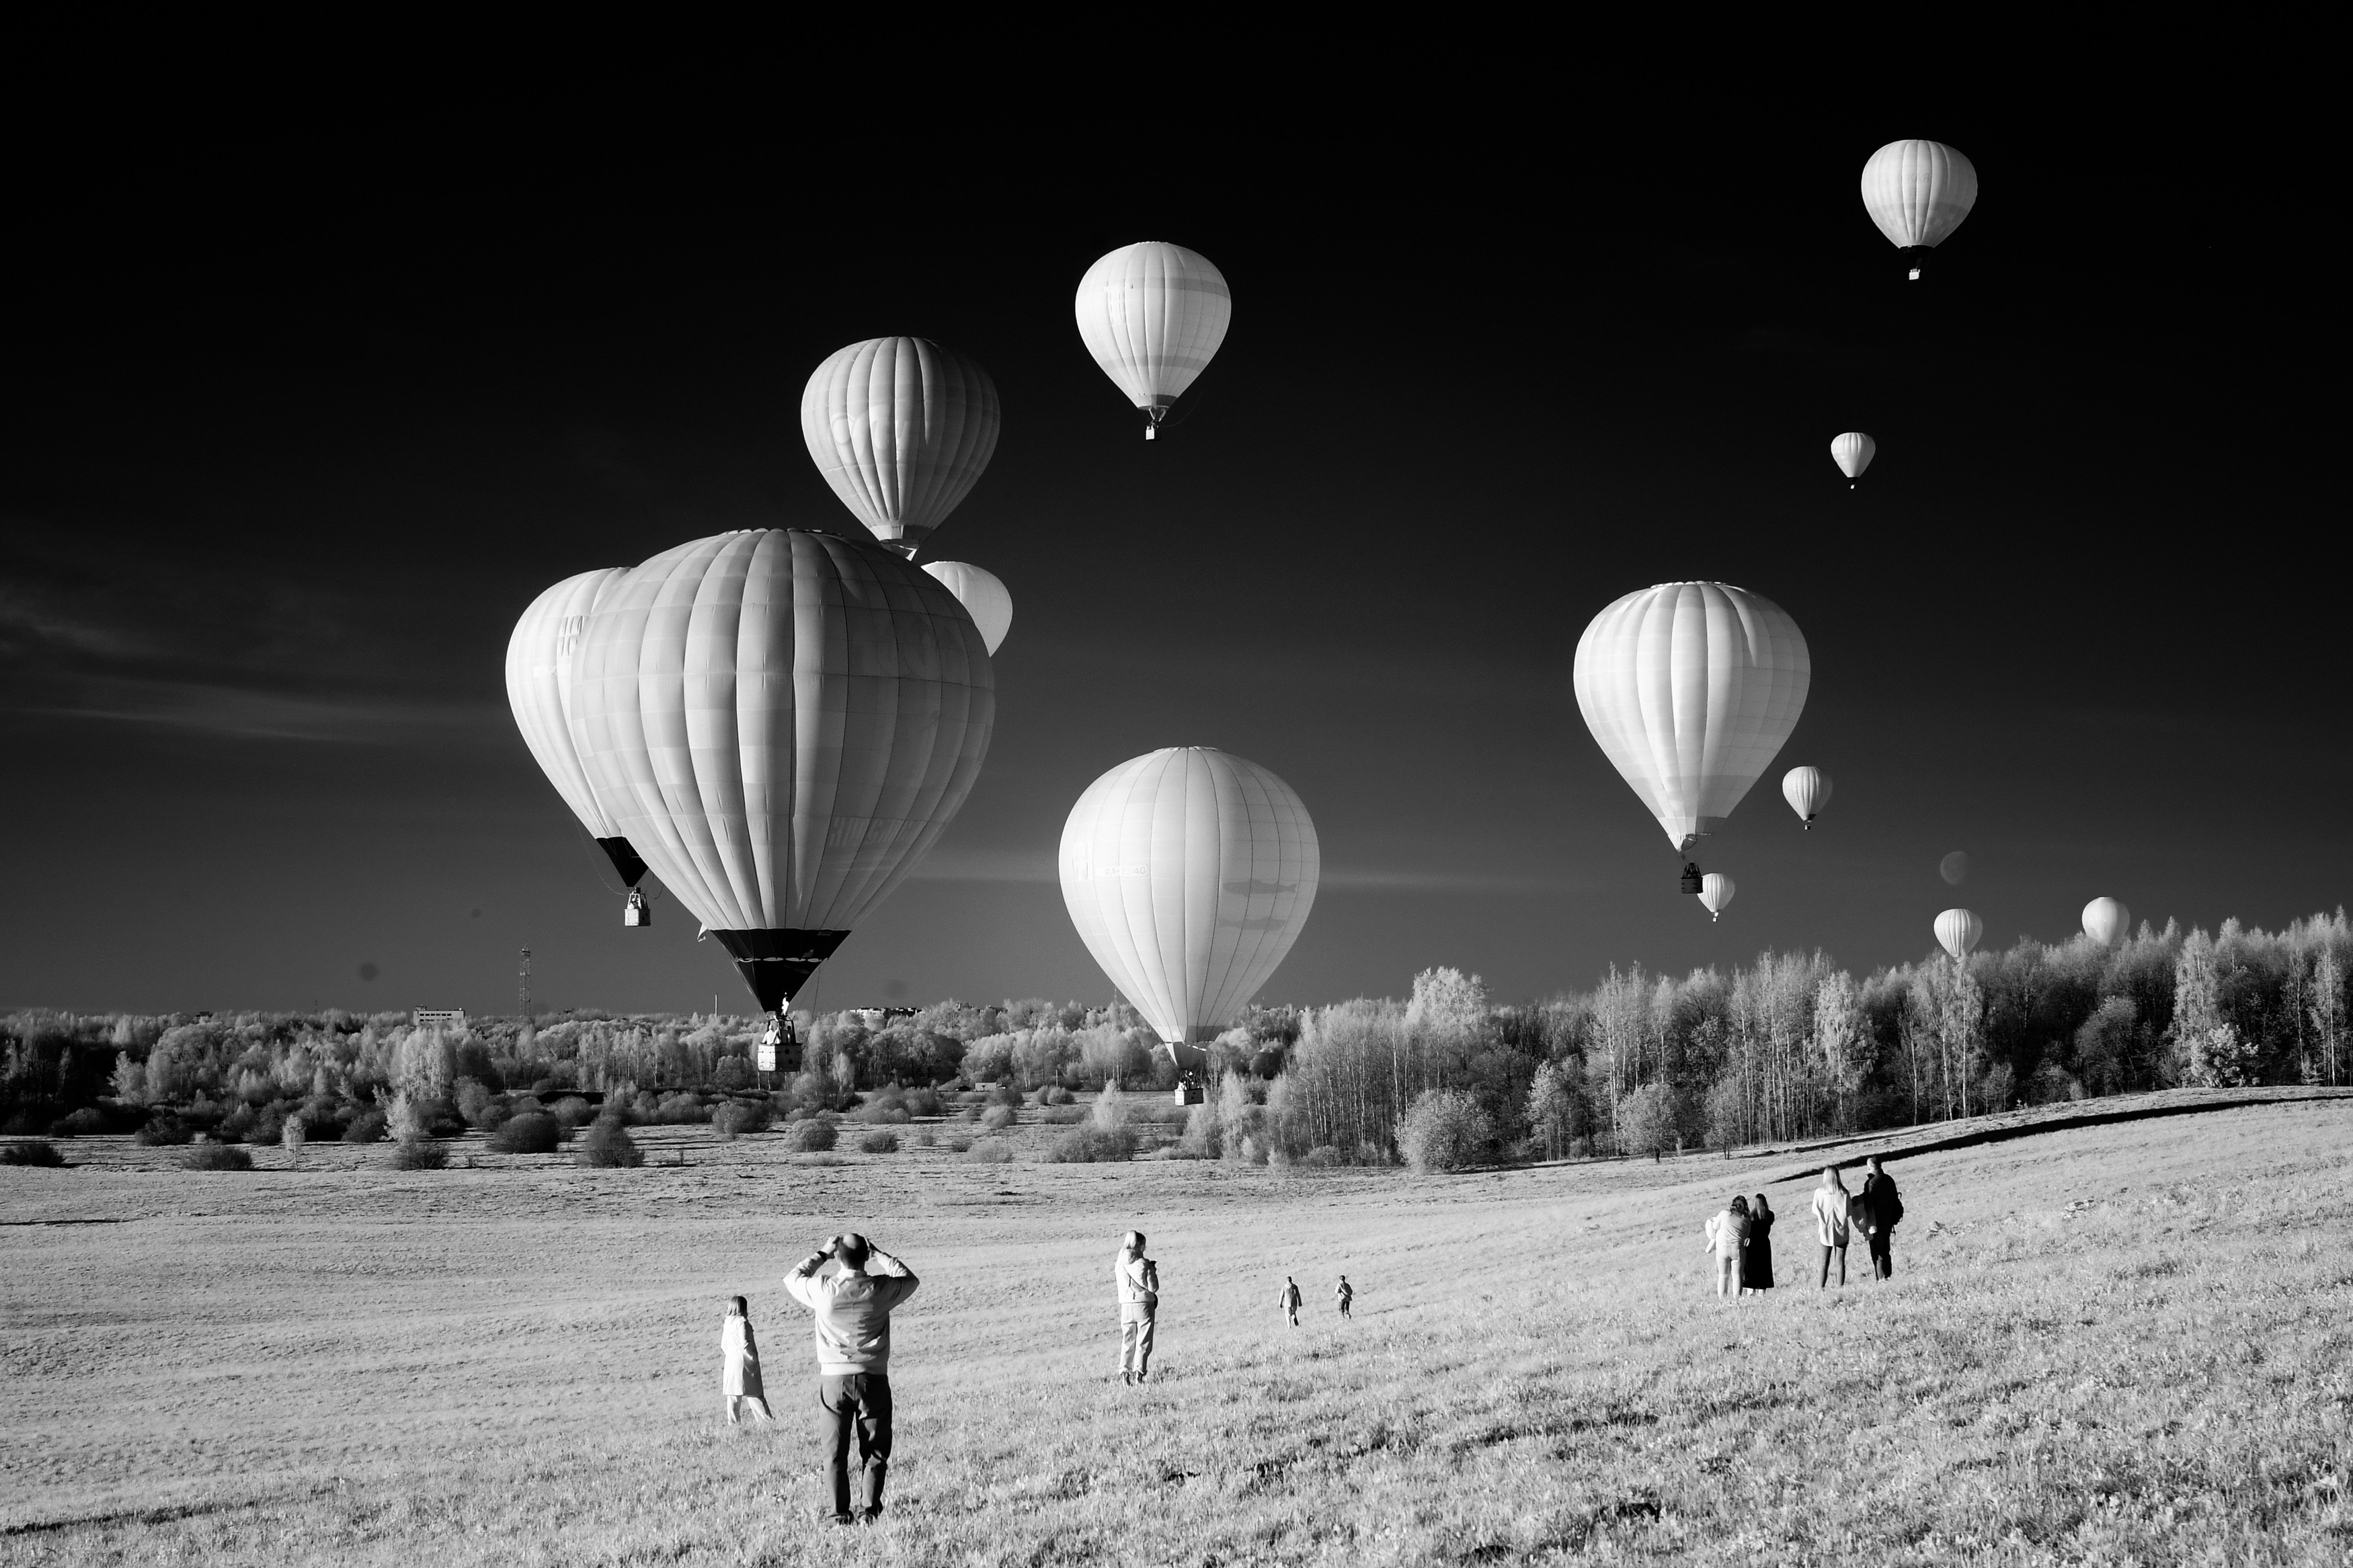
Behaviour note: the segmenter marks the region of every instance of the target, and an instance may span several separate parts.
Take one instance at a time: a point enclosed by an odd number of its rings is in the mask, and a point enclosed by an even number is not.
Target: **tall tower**
[[[519,1010],[527,1019],[531,1012],[530,973],[531,950],[526,946],[521,950],[518,990]]]

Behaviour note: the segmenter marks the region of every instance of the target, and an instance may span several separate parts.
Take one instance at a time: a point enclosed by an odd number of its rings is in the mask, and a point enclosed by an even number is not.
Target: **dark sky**
[[[2086,899],[2113,893],[2141,917],[2277,923],[2342,901],[2353,862],[2336,548],[2337,265],[2284,231],[2254,129],[2153,103],[2052,113],[1992,92],[1625,115],[1606,125],[1385,110],[1293,130],[1246,122],[1154,151],[1039,123],[961,158],[752,126],[723,135],[402,134],[184,124],[129,164],[98,145],[18,154],[0,442],[0,796],[16,828],[0,922],[0,1005],[512,1007],[516,949],[530,945],[542,1005],[747,1009],[731,967],[674,905],[646,932],[623,931],[610,879],[512,731],[501,663],[513,618],[545,584],[731,527],[856,528],[809,464],[796,417],[803,381],[833,348],[885,332],[932,336],[987,366],[1006,410],[996,461],[928,553],[987,565],[1011,587],[1017,620],[997,663],[999,727],[981,782],[939,849],[833,960],[805,1003],[1108,994],[1061,911],[1053,853],[1070,804],[1105,768],[1158,745],[1216,744],[1274,769],[1314,813],[1325,864],[1316,910],[1267,1000],[1402,993],[1422,966],[1475,969],[1506,1000],[1588,984],[1610,961],[1671,971],[1815,945],[1860,968],[1918,956],[1937,910],[1966,901],[1995,943],[2069,934]],[[1797,735],[1706,857],[1740,884],[1720,926],[1676,893],[1670,846],[1587,735],[1568,680],[1581,627],[1623,592],[1683,577],[1736,582],[1780,603],[1807,633],[1816,675]],[[1232,283],[1233,330],[1167,438],[1150,445],[1072,329],[1071,291],[1103,250],[1152,237],[1201,250]],[[1909,284],[1855,192],[1868,153],[1906,134],[1947,140],[1976,162],[1984,194],[1925,281]],[[1776,785],[1800,761],[1832,771],[1837,798],[1806,835]],[[1877,465],[1850,493],[1825,449],[1844,428],[1877,437]],[[1973,868],[1955,890],[1936,868],[1957,847]]]

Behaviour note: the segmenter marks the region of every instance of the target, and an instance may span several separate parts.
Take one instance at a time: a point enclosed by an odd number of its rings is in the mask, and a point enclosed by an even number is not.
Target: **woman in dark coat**
[[[1743,1291],[1771,1289],[1774,1285],[1774,1279],[1770,1235],[1775,1217],[1763,1193],[1755,1196],[1750,1208],[1750,1226],[1748,1243],[1743,1257],[1741,1285]]]

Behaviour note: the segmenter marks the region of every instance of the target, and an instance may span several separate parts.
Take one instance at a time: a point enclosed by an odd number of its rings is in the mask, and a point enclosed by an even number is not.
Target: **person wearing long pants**
[[[820,1438],[826,1459],[833,1523],[872,1523],[881,1516],[892,1441],[892,1402],[888,1373],[891,1310],[914,1292],[920,1281],[905,1264],[856,1234],[839,1236],[799,1263],[785,1280],[787,1292],[812,1310],[819,1373]],[[862,1507],[853,1512],[848,1458],[854,1440],[864,1481]],[[839,1267],[831,1277],[820,1272],[829,1261]]]
[[[1113,1263],[1114,1291],[1119,1312],[1121,1341],[1119,1373],[1124,1384],[1131,1386],[1146,1382],[1154,1346],[1157,1298],[1156,1263],[1145,1256],[1145,1236],[1138,1230],[1125,1233]]]
[[[1820,1289],[1828,1289],[1832,1261],[1835,1254],[1839,1285],[1842,1289],[1846,1282],[1846,1255],[1851,1237],[1850,1222],[1852,1200],[1835,1166],[1824,1167],[1821,1181],[1812,1196],[1811,1210],[1817,1223],[1820,1257]]]

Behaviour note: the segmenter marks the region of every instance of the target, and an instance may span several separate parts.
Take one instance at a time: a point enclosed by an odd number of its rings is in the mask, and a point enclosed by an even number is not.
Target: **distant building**
[[[920,1009],[885,1006],[854,1008],[846,1010],[870,1030],[881,1029],[898,1020],[914,1016]]]
[[[425,1027],[452,1026],[462,1029],[469,1024],[464,1009],[441,1010],[419,1008],[413,1010],[413,1022],[417,1026]]]

